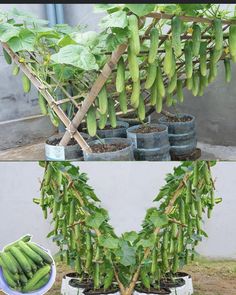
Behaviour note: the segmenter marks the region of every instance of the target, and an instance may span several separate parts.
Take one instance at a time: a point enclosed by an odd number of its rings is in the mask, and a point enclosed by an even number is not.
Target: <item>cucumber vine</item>
[[[59,254],[62,260],[71,266],[80,274],[81,278],[89,276],[93,281],[95,289],[102,288],[108,289],[115,281],[123,295],[131,295],[137,283],[148,289],[151,285],[159,289],[161,280],[169,274],[173,275],[196,256],[195,248],[203,237],[207,237],[207,233],[202,229],[202,225],[205,213],[210,217],[214,206],[221,200],[214,196],[214,182],[212,178],[211,168],[216,162],[200,161],[194,162],[185,162],[174,168],[174,172],[166,175],[166,183],[155,198],[153,207],[147,210],[140,232],[130,231],[118,236],[109,222],[109,214],[102,206],[93,189],[89,186],[87,175],[81,172],[79,167],[74,166],[68,162],[40,162],[45,171],[41,186],[41,198],[33,200],[40,205],[46,219],[48,214],[52,215],[52,223],[54,228],[47,236],[52,237],[60,249]]]

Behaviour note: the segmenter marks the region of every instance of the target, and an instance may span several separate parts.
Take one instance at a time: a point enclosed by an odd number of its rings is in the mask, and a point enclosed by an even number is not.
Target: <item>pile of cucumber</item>
[[[5,247],[3,252],[0,252],[0,266],[2,269],[3,276],[8,286],[12,289],[19,292],[24,293],[28,293],[33,292],[40,289],[45,286],[48,282],[50,278],[51,272],[51,266],[53,262],[52,258],[41,248],[34,243],[30,242],[32,236],[26,235],[19,240]]]

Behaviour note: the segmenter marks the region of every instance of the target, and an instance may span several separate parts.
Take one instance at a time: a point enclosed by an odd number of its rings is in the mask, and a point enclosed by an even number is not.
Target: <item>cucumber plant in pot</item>
[[[73,28],[65,25],[48,28],[43,21],[16,10],[10,13],[1,13],[0,38],[4,48],[4,55],[8,63],[17,62],[13,67],[13,75],[18,74],[20,68],[27,66],[31,74],[27,76],[23,75],[23,90],[29,93],[31,81],[40,90],[39,103],[43,114],[48,114],[54,124],[58,126],[60,118],[66,125],[65,111],[70,122],[74,119],[80,117],[74,128],[85,122],[90,137],[96,136],[97,130],[107,128],[107,119],[113,130],[117,128],[116,115],[128,116],[130,112],[137,114],[140,122],[145,122],[151,108],[160,114],[164,106],[168,108],[184,101],[183,87],[186,87],[195,96],[203,95],[205,88],[217,78],[219,61],[224,59],[226,82],[231,82],[231,60],[236,62],[236,21],[230,10],[224,10],[214,4],[172,4],[168,5],[152,4],[124,4],[114,5],[104,4],[95,7],[106,14],[99,23],[100,33]],[[102,154],[100,150],[110,145],[120,150],[120,143],[115,142],[104,144],[97,142],[97,146],[94,152]],[[79,115],[77,114],[86,100],[86,105]],[[52,104],[49,97],[55,98]],[[60,90],[60,98],[56,95]]]
[[[111,293],[120,291],[122,295],[129,295],[136,291],[142,293],[170,294],[174,289],[190,287],[179,278],[178,273],[183,266],[196,257],[195,248],[203,237],[207,237],[207,233],[201,228],[205,212],[210,218],[213,207],[221,200],[214,197],[214,184],[211,174],[211,166],[215,165],[215,162],[198,161],[182,163],[166,176],[166,183],[154,200],[153,207],[147,210],[140,232],[126,232],[118,237],[110,224],[108,212],[101,206],[101,202],[87,182],[87,175],[81,172],[79,168],[74,166],[68,162],[40,162],[45,169],[44,177],[41,186],[41,198],[34,201],[42,207],[45,218],[52,213],[54,229],[48,234],[57,244],[60,249],[59,253],[61,260],[72,266],[78,274],[80,282],[88,286],[86,293],[91,294]]]

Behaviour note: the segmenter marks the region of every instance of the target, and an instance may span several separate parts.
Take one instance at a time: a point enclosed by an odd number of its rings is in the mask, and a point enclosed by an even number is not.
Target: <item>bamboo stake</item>
[[[111,57],[109,61],[106,63],[97,79],[93,85],[91,89],[86,98],[82,104],[79,110],[76,114],[71,123],[71,125],[70,130],[67,130],[61,140],[59,144],[59,145],[66,146],[68,143],[70,139],[70,132],[74,132],[82,121],[86,114],[88,110],[96,98],[105,83],[110,75],[115,66],[126,49],[127,47],[126,43],[121,45],[119,45],[117,49],[113,52]],[[91,149],[90,151],[87,152],[91,152]]]
[[[33,74],[28,67],[28,66],[23,63],[19,62],[18,56],[12,51],[6,43],[2,43],[3,48],[4,48],[11,57],[13,61],[17,64],[34,85],[38,91],[42,94],[47,101],[49,105],[55,112],[61,120],[66,127],[66,128],[70,128],[71,124],[70,120],[68,119],[66,115],[60,107],[56,105],[54,98],[52,96],[46,88],[40,79]],[[76,128],[73,135],[73,136],[82,148],[84,150],[91,151],[90,147],[88,145],[84,139],[77,130]],[[70,140],[71,139],[71,135],[69,139]]]

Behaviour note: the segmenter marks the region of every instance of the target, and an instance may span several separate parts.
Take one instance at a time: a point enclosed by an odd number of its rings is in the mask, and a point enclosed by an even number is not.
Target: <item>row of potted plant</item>
[[[75,159],[84,157],[84,161],[97,160],[151,160],[158,161],[171,159],[170,155],[188,155],[195,149],[197,144],[195,120],[194,116],[187,114],[178,114],[167,117],[167,116],[160,117],[158,124],[153,124],[149,122],[143,123],[139,122],[131,119],[118,121],[115,129],[108,122],[103,130],[98,130],[96,137],[91,137],[86,133],[82,132],[81,134],[88,143],[92,150],[92,153],[85,152],[83,153],[76,141],[72,139],[67,147],[59,147],[58,144],[62,135],[52,136],[46,143],[46,158],[49,160],[61,160],[56,158],[56,153],[57,149],[65,149],[66,155],[66,159]],[[87,131],[85,126],[81,131]]]

